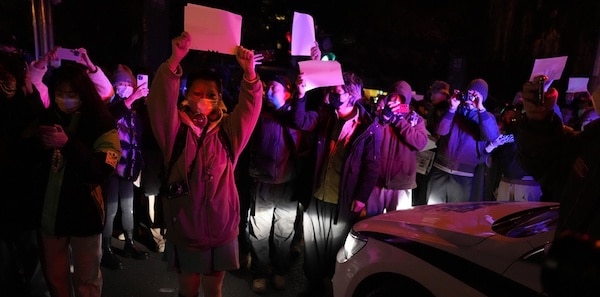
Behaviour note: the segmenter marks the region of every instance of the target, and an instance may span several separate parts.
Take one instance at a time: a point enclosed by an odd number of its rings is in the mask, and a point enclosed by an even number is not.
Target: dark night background
[[[592,86],[598,82],[598,66],[594,67],[600,39],[600,1],[592,0],[388,0],[357,1],[357,5],[350,5],[350,1],[328,0],[313,1],[309,0],[214,0],[189,2],[226,10],[243,15],[242,45],[254,49],[277,49],[277,63],[271,66],[290,68],[296,63],[287,54],[289,46],[284,33],[291,30],[291,18],[295,10],[313,15],[317,29],[317,38],[324,53],[330,50],[335,53],[344,70],[351,70],[361,75],[365,81],[365,87],[387,90],[392,83],[400,79],[407,80],[419,94],[423,94],[430,83],[437,79],[446,80],[455,88],[463,88],[472,78],[481,77],[487,80],[490,86],[490,97],[502,102],[512,100],[513,95],[529,77],[535,59],[568,55],[567,65],[561,80],[554,83],[561,90],[565,90],[568,78],[573,76],[590,77]],[[170,55],[170,38],[181,33],[183,26],[183,7],[187,1],[175,0],[54,0],[50,1],[34,0],[50,3],[52,16],[49,20],[53,44],[71,48],[85,47],[98,65],[108,69],[119,63],[130,65],[136,70],[152,72]],[[27,50],[34,48],[30,0],[3,0],[0,6],[0,26],[14,31]],[[219,57],[221,64],[230,65],[231,57]]]

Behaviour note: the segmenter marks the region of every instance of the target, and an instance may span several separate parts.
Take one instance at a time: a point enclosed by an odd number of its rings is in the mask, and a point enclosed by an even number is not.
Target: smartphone
[[[409,113],[410,111],[410,109],[409,104],[399,104],[399,112],[402,113]]]
[[[263,62],[273,62],[275,59],[275,51],[273,50],[257,50],[253,52],[256,54],[261,54],[263,58],[262,61]]]
[[[137,86],[138,88],[144,86],[142,87],[149,88],[148,81],[148,75],[146,74],[137,74],[136,76],[137,82]]]
[[[57,48],[56,53],[57,57],[61,60],[80,61],[81,59],[80,53],[78,50],[65,48],[59,47],[61,48]]]

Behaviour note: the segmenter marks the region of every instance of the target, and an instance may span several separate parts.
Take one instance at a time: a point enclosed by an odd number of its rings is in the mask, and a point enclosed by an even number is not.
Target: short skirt
[[[168,270],[173,271],[191,273],[207,274],[219,271],[230,271],[239,269],[239,250],[237,237],[235,239],[224,245],[200,252],[187,250],[183,246],[172,244],[167,240],[165,248],[164,258],[168,263]]]

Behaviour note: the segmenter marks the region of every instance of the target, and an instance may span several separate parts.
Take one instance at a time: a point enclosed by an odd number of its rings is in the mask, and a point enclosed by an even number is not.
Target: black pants
[[[27,230],[13,231],[8,234],[4,234],[0,235],[0,296],[18,296],[33,297],[50,296],[46,284],[40,264],[40,253],[37,234],[35,230]]]

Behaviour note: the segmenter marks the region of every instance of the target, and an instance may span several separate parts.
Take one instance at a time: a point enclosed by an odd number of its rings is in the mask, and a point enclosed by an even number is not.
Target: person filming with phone
[[[406,81],[400,80],[395,83],[392,92],[378,102],[376,114],[383,127],[383,137],[381,151],[381,169],[377,183],[368,200],[366,208],[368,217],[389,211],[400,209],[406,209],[412,207],[412,191],[416,186],[416,167],[417,152],[424,148],[428,141],[425,120],[409,107],[412,97],[412,88]]]
[[[45,149],[42,155],[42,164],[35,171],[37,178],[32,187],[42,189],[39,198],[43,205],[41,216],[41,234],[43,265],[49,288],[52,296],[72,296],[72,291],[77,296],[101,297],[102,293],[102,275],[100,267],[101,253],[101,235],[105,221],[104,203],[101,186],[114,171],[121,156],[121,148],[114,120],[88,73],[89,68],[77,63],[65,64],[51,72],[48,82],[48,93],[50,97],[50,104],[42,116],[40,131],[40,140]]]
[[[438,150],[435,157],[430,179],[427,188],[427,204],[436,204],[448,202],[463,202],[477,199],[479,195],[476,185],[477,167],[485,161],[487,154],[484,150],[487,143],[497,139],[499,131],[494,115],[486,110],[484,103],[488,96],[488,84],[482,79],[474,79],[468,86],[465,92],[455,92],[449,99],[449,108],[437,123],[433,123],[437,133],[440,137],[437,144]]]

